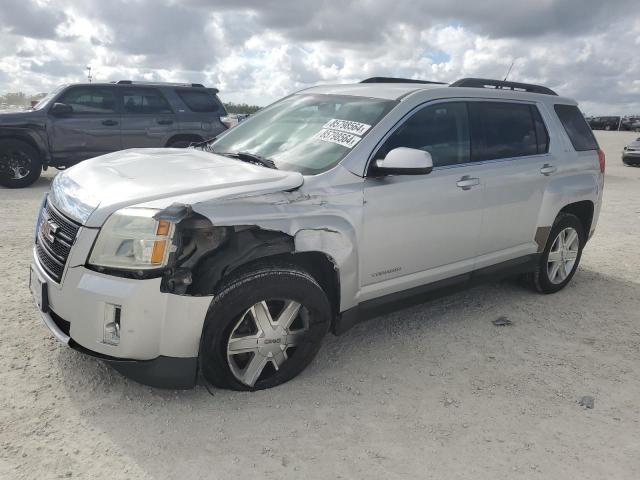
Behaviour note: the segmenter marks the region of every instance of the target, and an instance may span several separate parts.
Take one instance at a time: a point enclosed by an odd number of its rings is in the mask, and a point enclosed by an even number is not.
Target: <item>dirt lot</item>
[[[569,287],[554,296],[537,295],[512,282],[488,285],[361,324],[341,337],[329,337],[316,360],[298,379],[276,389],[250,394],[216,390],[213,397],[202,387],[183,392],[156,390],[127,380],[106,366],[58,344],[44,327],[28,293],[27,280],[33,224],[39,200],[54,175],[51,171],[32,188],[16,191],[0,190],[0,479],[91,478],[130,479],[193,478],[310,478],[627,479],[640,479],[640,169],[621,166],[620,148],[637,135],[605,131],[597,135],[608,156],[604,204],[596,236],[585,251],[581,267]],[[583,394],[595,397],[595,409],[585,409],[576,402]],[[500,328],[490,323],[505,314],[514,325]]]

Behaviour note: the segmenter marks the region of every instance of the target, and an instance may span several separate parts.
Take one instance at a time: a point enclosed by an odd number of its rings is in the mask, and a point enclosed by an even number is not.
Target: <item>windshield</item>
[[[259,113],[230,130],[208,147],[208,150],[221,154],[231,154],[240,152],[249,153],[272,161],[278,169],[291,170],[308,175],[320,173],[331,168],[341,161],[371,128],[398,103],[394,101],[352,96],[306,94],[288,97]]]
[[[56,88],[49,93],[36,104],[33,108],[33,110],[39,110],[43,108],[49,103],[51,99],[59,93],[65,86],[66,85],[61,85]]]

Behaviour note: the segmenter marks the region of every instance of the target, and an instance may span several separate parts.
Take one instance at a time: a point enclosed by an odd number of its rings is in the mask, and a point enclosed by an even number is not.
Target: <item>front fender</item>
[[[297,192],[281,192],[274,194],[223,201],[197,203],[192,205],[193,211],[210,219],[213,225],[221,226],[253,225],[262,229],[282,232],[294,238],[294,252],[321,252],[332,260],[338,272],[340,280],[340,311],[354,306],[359,284],[357,222],[361,222],[363,199],[362,190],[340,193],[332,193],[330,203],[325,195],[310,195]]]
[[[0,138],[11,138],[25,141],[37,149],[41,156],[43,166],[47,166],[50,162],[50,155],[48,141],[48,137],[46,129],[43,125],[35,124],[36,123],[23,126],[16,126],[6,125],[0,126]]]

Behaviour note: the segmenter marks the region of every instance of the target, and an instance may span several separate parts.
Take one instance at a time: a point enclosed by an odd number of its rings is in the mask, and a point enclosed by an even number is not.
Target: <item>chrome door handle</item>
[[[546,176],[550,175],[556,172],[557,168],[556,167],[549,164],[544,164],[542,168],[540,169],[540,173]]]
[[[465,175],[455,184],[460,188],[464,190],[468,190],[475,186],[479,185],[480,181],[479,178],[473,178],[467,175]]]

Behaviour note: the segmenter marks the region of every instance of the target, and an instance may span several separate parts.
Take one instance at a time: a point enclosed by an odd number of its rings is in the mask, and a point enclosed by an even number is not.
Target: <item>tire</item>
[[[42,170],[42,164],[39,152],[29,144],[23,141],[14,139],[2,139],[0,142],[0,184],[8,188],[21,188],[26,187],[32,184],[40,177]]]
[[[280,264],[261,264],[230,279],[216,293],[207,313],[200,345],[200,369],[206,380],[215,386],[234,390],[251,391],[269,388],[285,383],[299,374],[312,360],[320,348],[322,339],[329,329],[332,317],[330,304],[324,291],[311,275],[295,266]],[[283,334],[285,311],[294,311],[296,302],[300,306],[293,321]],[[259,316],[265,323],[264,310],[268,312],[267,327],[261,330]],[[274,324],[268,323],[269,319],[275,320]],[[238,338],[245,343],[237,343]],[[270,330],[275,324],[277,329]],[[255,376],[259,368],[261,373]],[[251,350],[244,352],[245,347]]]
[[[612,127],[610,125],[606,125],[604,129],[607,131],[613,130],[612,129]]]
[[[540,293],[549,294],[557,292],[562,289],[570,282],[578,267],[586,240],[586,233],[584,227],[578,217],[572,214],[562,213],[557,217],[551,230],[537,268],[529,277],[531,285]],[[570,248],[563,254],[559,254],[556,250],[559,244],[557,242],[561,233],[565,235],[564,239],[571,241],[566,232],[576,232],[577,238],[573,244],[576,248]],[[554,265],[558,262],[562,265],[554,276]],[[550,255],[561,260],[557,262],[550,260]],[[575,255],[573,264],[569,259]]]

